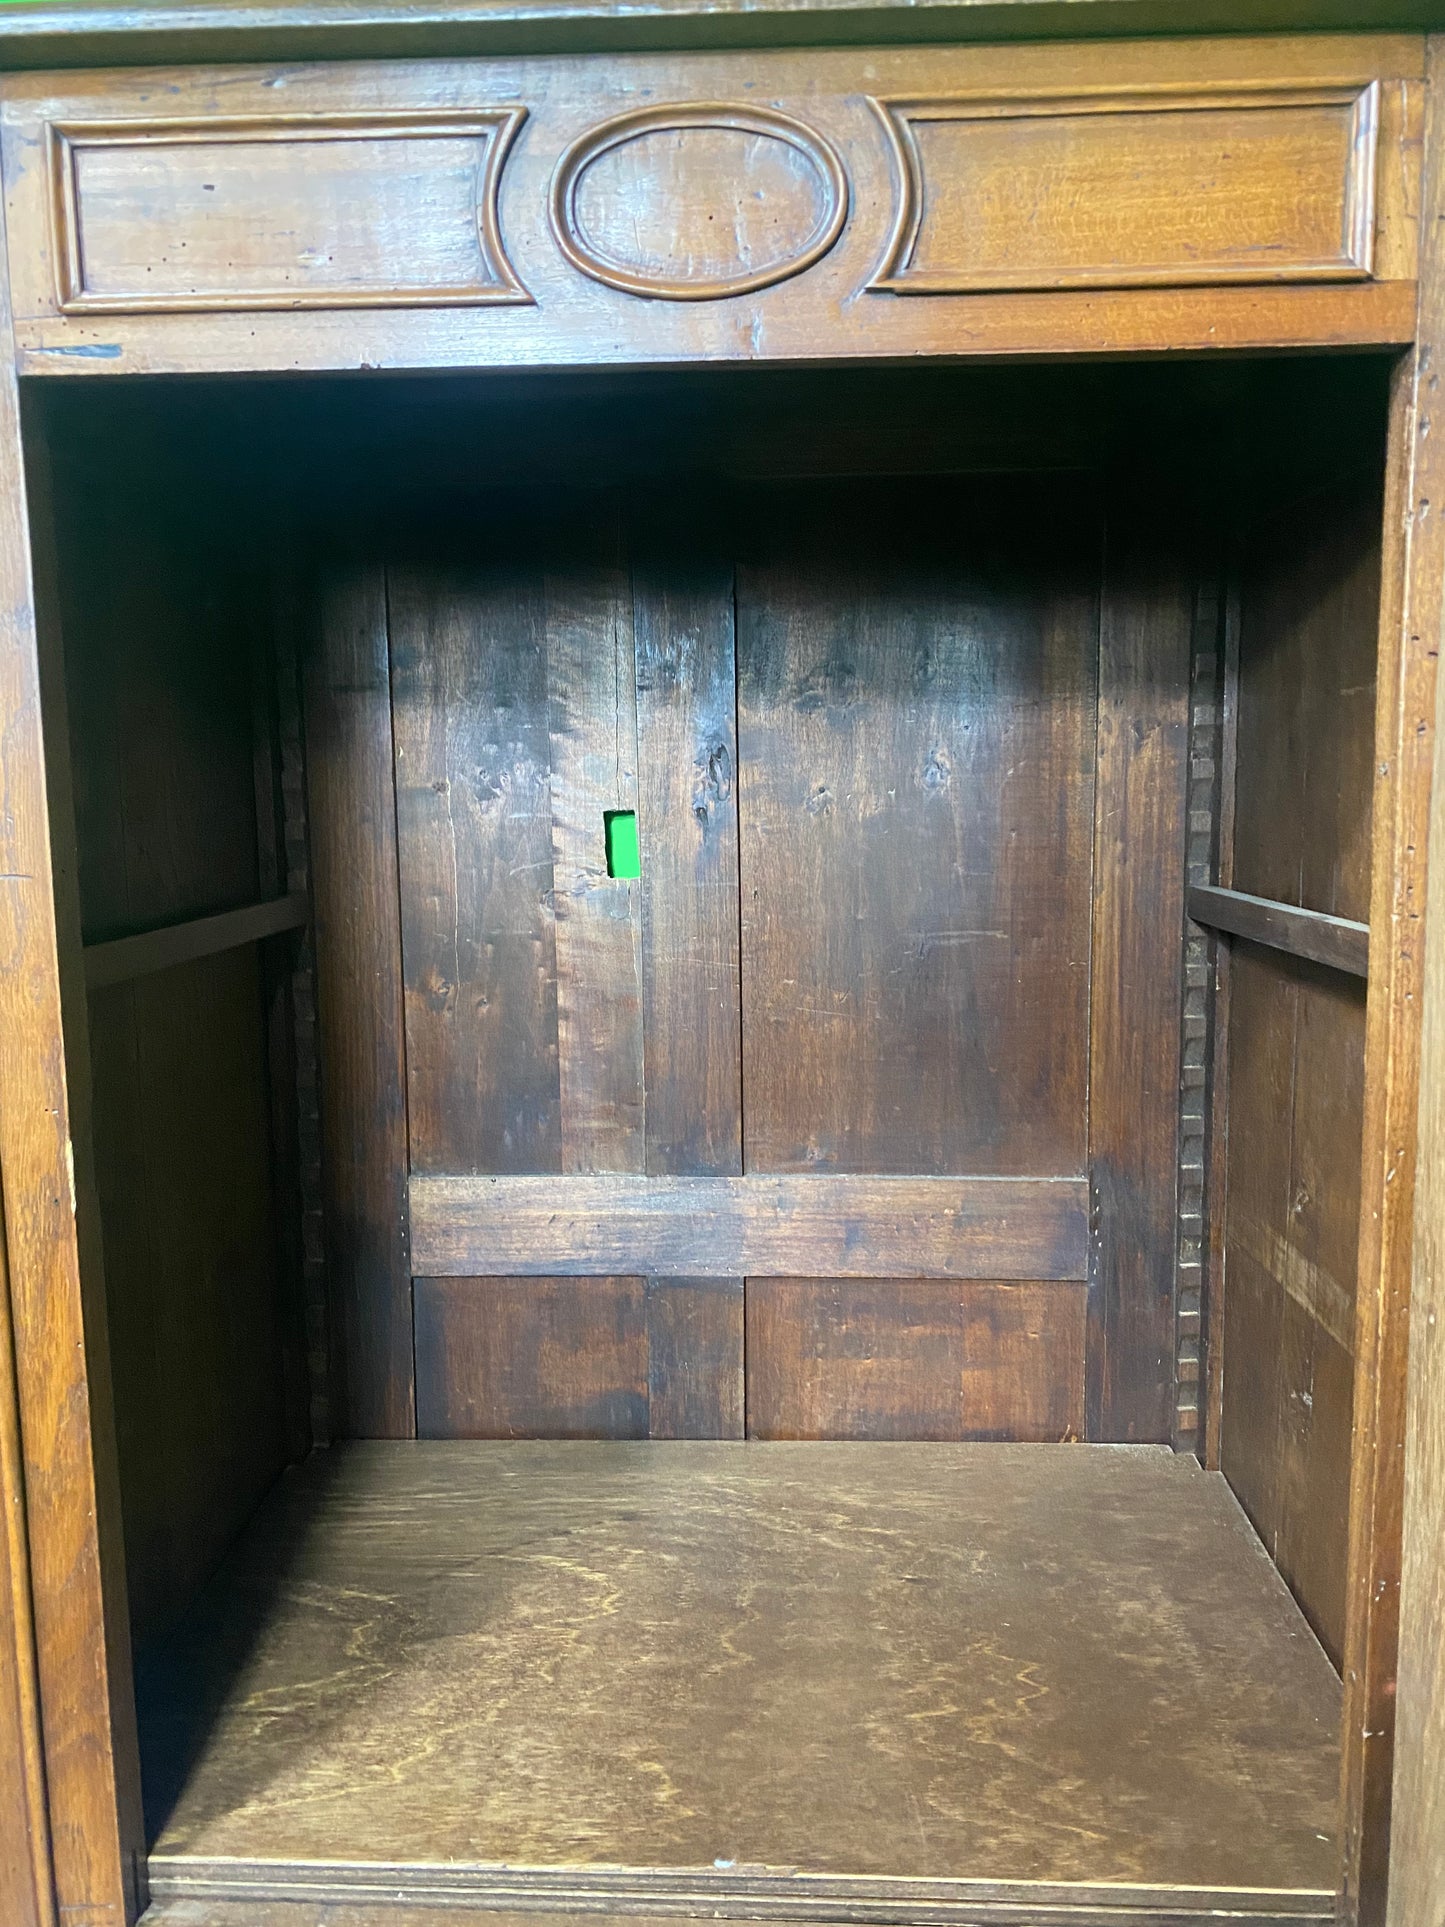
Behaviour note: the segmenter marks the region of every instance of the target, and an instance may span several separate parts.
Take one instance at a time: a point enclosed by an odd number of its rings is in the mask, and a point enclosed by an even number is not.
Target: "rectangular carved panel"
[[[875,101],[894,149],[899,187],[898,220],[874,290],[923,294],[1365,279],[1371,272],[1379,83],[1368,86],[1185,92],[1166,88],[1135,93]]]
[[[124,313],[514,303],[529,299],[505,258],[497,225],[496,196],[501,165],[525,110],[498,108],[460,114],[409,113],[311,118],[61,124],[52,128],[50,157],[59,306],[63,312]]]

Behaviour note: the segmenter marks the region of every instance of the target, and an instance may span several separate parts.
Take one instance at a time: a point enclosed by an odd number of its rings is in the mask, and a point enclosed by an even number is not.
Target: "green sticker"
[[[636,879],[640,877],[640,849],[636,812],[619,810],[604,812],[605,843],[608,875],[615,879]]]

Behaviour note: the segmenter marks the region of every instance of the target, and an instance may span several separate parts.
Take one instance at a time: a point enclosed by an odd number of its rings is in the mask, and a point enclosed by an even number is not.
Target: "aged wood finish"
[[[1086,1180],[982,1177],[929,1178],[811,1175],[758,1176],[745,1178],[515,1177],[414,1177],[409,1185],[412,1260],[418,1275],[603,1275],[641,1272],[714,1277],[798,1275],[806,1257],[827,1268],[823,1275],[861,1277],[897,1276],[1081,1280],[1086,1275],[1088,1236]]]
[[[294,893],[205,918],[195,919],[126,937],[85,945],[85,976],[87,988],[92,991],[181,965],[303,927],[309,919],[309,903],[304,893]]]
[[[157,1893],[490,1898],[635,1908],[649,1891],[688,1911],[968,1921],[1050,1910],[1070,1922],[1107,1901],[1203,1916],[1224,1887],[1245,1915],[1279,1904],[1317,1916],[1328,1906],[1339,1687],[1221,1481],[1172,1453],[995,1446],[656,1444],[352,1444],[292,1474],[147,1685],[147,1730],[161,1832],[151,1863]],[[204,1753],[191,1753],[200,1703],[213,1709]],[[398,1757],[399,1731],[423,1741]]]
[[[183,75],[157,100],[143,74],[5,80],[2,137],[15,243],[11,267],[23,368],[46,373],[588,363],[1130,350],[1407,342],[1413,330],[1416,240],[1405,162],[1418,132],[1419,40],[1343,37],[1059,47],[783,52],[395,65],[354,80],[345,66],[287,69],[282,97],[265,69]],[[1012,219],[1020,193],[1035,206],[1026,229]]]
[[[1207,928],[1241,937],[1304,959],[1324,964],[1362,978],[1368,975],[1369,925],[1215,886],[1190,886],[1185,903],[1190,917]]]
[[[740,1438],[743,1434],[744,1394],[743,1284],[738,1278],[594,1278],[556,1277],[418,1278],[415,1283],[417,1434],[425,1438]]]
[[[407,1128],[389,670],[384,583],[381,569],[337,572],[324,588],[315,647],[306,671],[306,745],[309,807],[315,832],[313,873],[321,1050],[326,1072],[324,1184],[332,1315],[335,1422],[341,1433],[405,1437],[413,1434],[411,1281],[406,1234],[404,1181]]]
[[[1414,845],[1426,822],[1426,774],[1412,758],[1401,767],[1396,838],[1408,833],[1412,895],[1390,906],[1405,956],[1396,979],[1393,1029],[1418,1010],[1422,1028],[1418,1069],[1411,1064],[1414,1026],[1405,1027],[1395,1102],[1404,1118],[1418,1078],[1418,1154],[1412,1259],[1409,1227],[1393,1215],[1381,1229],[1379,1324],[1359,1369],[1363,1395],[1357,1407],[1375,1456],[1357,1474],[1352,1518],[1351,1673],[1347,1675],[1347,1708],[1370,1730],[1397,1708],[1396,1730],[1366,1748],[1351,1747],[1346,1760],[1347,1878],[1368,1919],[1382,1918],[1386,1872],[1385,1827],[1390,1795],[1384,1746],[1393,1738],[1393,1804],[1388,1851],[1388,1920],[1397,1927],[1445,1909],[1445,1772],[1445,1655],[1440,1590],[1445,1571],[1445,1482],[1442,1459],[1441,1185],[1445,1175],[1441,1038],[1441,896],[1438,883],[1422,961],[1410,911],[1418,917],[1422,854]],[[1434,659],[1445,622],[1445,543],[1434,517],[1421,512],[1438,485],[1440,457],[1430,436],[1440,386],[1435,360],[1445,309],[1445,270],[1441,218],[1445,205],[1445,127],[1438,90],[1445,81],[1445,40],[1431,36],[1428,65],[1434,93],[1427,145],[1428,257],[1422,289],[1419,357],[1402,397],[1399,458],[1412,486],[1392,499],[1391,558],[1403,577],[1405,607],[1386,601],[1402,635],[1400,744],[1416,748],[1411,724],[1433,719]],[[1445,840],[1440,817],[1445,805],[1437,734],[1428,830],[1437,865]],[[1398,1693],[1392,1692],[1395,1622],[1391,1596],[1395,1570],[1402,1576],[1398,1622]],[[1411,1284],[1408,1379],[1404,1378],[1405,1298]],[[1382,1144],[1373,1114],[1367,1150]],[[1403,1448],[1403,1517],[1397,1512]],[[1402,1537],[1397,1569],[1393,1536],[1397,1524]]]
[[[88,1139],[85,1014],[61,676],[53,655],[53,605],[43,639],[38,629],[19,397],[9,375],[0,383],[0,577],[6,584],[0,633],[0,736],[4,742],[5,808],[0,813],[0,1031],[6,1055],[0,1086],[0,1166],[31,1576],[35,1653],[55,1903],[83,1909],[102,1927],[120,1927],[144,1896],[143,1851],[106,1323]],[[11,363],[8,295],[0,289],[0,360]],[[41,641],[46,663],[47,726],[41,726]],[[53,815],[47,790],[53,781],[59,806]],[[20,1499],[13,1487],[6,1492],[7,1513]]]
[[[1438,345],[1445,306],[1445,259],[1439,210],[1445,203],[1445,143],[1438,109],[1444,71],[1439,43],[1431,41],[1432,111],[1424,205],[1430,210],[1417,346],[1395,371],[1387,461],[1370,870],[1371,971],[1366,1019],[1363,1155],[1344,1678],[1343,1877],[1345,1914],[1377,1923],[1385,1914],[1395,1710],[1400,1554],[1405,1506],[1403,1467],[1408,1389],[1406,1366],[1414,1220],[1424,913],[1438,652],[1445,602],[1445,531],[1437,514],[1444,456],[1433,433]],[[1407,1771],[1439,1774],[1436,1761],[1410,1765]]]
[[[1182,927],[1189,700],[1194,611],[1189,575],[1176,551],[1177,537],[1161,524],[1140,520],[1136,517],[1114,533],[1107,559],[1100,629],[1098,757],[1094,822],[1088,1160],[1096,1228],[1090,1278],[1086,1436],[1122,1440],[1169,1440],[1173,1431],[1174,1271],[1181,986],[1177,958]]]
[[[749,1279],[747,1289],[747,1417],[749,1437],[760,1439],[1068,1440],[1082,1437],[1084,1415],[1085,1291],[1082,1285],[977,1282],[957,1286],[937,1280]]]

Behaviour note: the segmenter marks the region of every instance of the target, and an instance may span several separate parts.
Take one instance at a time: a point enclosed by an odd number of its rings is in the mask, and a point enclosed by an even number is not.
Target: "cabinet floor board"
[[[332,1448],[287,1475],[195,1609],[139,1669],[156,1918],[202,1919],[201,1902],[310,1902],[317,1920],[352,1902],[833,1919],[1014,1919],[1029,1896],[1054,1919],[1201,1918],[1230,1889],[1229,1918],[1320,1918],[1334,1877],[1339,1681],[1224,1483],[1191,1460],[1155,1448],[819,1443],[363,1442]]]

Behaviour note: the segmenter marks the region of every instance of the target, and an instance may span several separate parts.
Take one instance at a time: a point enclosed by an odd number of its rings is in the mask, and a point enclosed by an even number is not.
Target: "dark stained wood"
[[[641,886],[608,875],[604,826],[607,812],[638,807],[638,733],[633,634],[625,571],[618,565],[588,569],[584,558],[570,567],[559,557],[543,574],[545,669],[550,707],[549,777],[541,798],[550,805],[561,1168],[567,1172],[641,1172],[645,1167]],[[484,698],[480,708],[489,723],[491,707]]]
[[[1051,1906],[1050,1921],[1060,1927],[1201,1927],[1224,1916],[1233,1927],[1273,1927],[1278,1921],[1332,1920],[1330,1897],[1279,1895],[1241,1912],[1227,1893],[1198,1893],[1182,1898],[1176,1890],[1131,1896],[1137,1905],[1097,1907],[1084,1890],[1076,1892],[1076,1906]],[[436,1927],[436,1908],[332,1901],[205,1900],[189,1897],[157,1901],[146,1915],[144,1927]],[[529,1911],[525,1914],[448,1904],[447,1927],[589,1927],[591,1915]],[[990,1888],[989,1897],[976,1900],[974,1918],[986,1927],[1025,1927],[1039,1916],[1022,1889],[979,1883]],[[668,1917],[612,1913],[620,1927],[663,1927]],[[188,1885],[176,1880],[178,1894]]]
[[[742,1436],[743,1349],[742,1288],[740,1281],[621,1278],[578,1279],[563,1277],[417,1278],[415,1286],[418,1433],[427,1438],[724,1438]]]
[[[310,914],[306,897],[298,892],[231,911],[85,947],[85,972],[87,987],[92,990],[179,966],[239,946],[255,943],[304,926]]]
[[[1082,1436],[1085,1292],[1082,1286],[887,1280],[750,1279],[747,1292],[748,1430],[756,1439],[1066,1440]]]
[[[1098,1229],[1091,1280],[1087,1427],[1088,1437],[1137,1441],[1170,1439],[1173,1421],[1175,1207],[1181,992],[1178,953],[1182,933],[1190,655],[1194,609],[1188,561],[1161,517],[1136,512],[1113,523],[1104,586],[1099,648],[1098,764],[1094,816],[1092,986],[1090,1012],[1089,1159]]]
[[[643,997],[646,1076],[646,1169],[653,1173],[741,1175],[741,973],[739,947],[738,779],[732,567],[687,559],[693,538],[664,520],[669,560],[661,560],[655,508],[644,526],[633,578],[638,736],[644,748],[638,786],[644,949]]]
[[[797,1275],[800,1257],[828,1260],[828,1276],[904,1276],[1082,1280],[1087,1265],[1087,1185],[1082,1179],[924,1178],[810,1175],[737,1178],[633,1178],[619,1177],[418,1177],[410,1183],[411,1249],[419,1275],[549,1275],[564,1269],[583,1277],[632,1272],[701,1276]]]
[[[1342,977],[1244,945],[1231,957],[1230,1066],[1222,1467],[1333,1658],[1339,1662],[1344,1632],[1346,1554],[1364,1028],[1364,989]]]
[[[1206,927],[1245,938],[1361,977],[1368,976],[1369,925],[1214,886],[1190,886],[1185,900],[1189,916]]]
[[[411,1168],[415,1171],[557,1172],[562,1168],[553,841],[550,798],[551,716],[548,676],[548,602],[540,563],[514,552],[519,532],[512,526],[489,565],[463,572],[395,568],[389,574],[397,825],[406,1016],[406,1068]]]
[[[407,1127],[393,761],[385,596],[381,570],[339,570],[326,585],[305,678],[308,801],[313,832],[313,889],[324,1104],[323,1181],[333,1343],[333,1422],[340,1435],[409,1436],[413,1431],[411,1280],[406,1235],[405,1183]]]
[[[650,1889],[690,1909],[783,1903],[814,1917],[866,1902],[901,1919],[976,1920],[976,1898],[1079,1904],[1084,1881],[1168,1886],[1184,1909],[1219,1885],[1319,1895],[1330,1880],[1338,1684],[1222,1482],[1173,1454],[1001,1446],[689,1443],[360,1445],[338,1448],[291,1475],[147,1686],[148,1740],[166,1815],[151,1864],[158,1895],[206,1878],[217,1895],[245,1889],[390,1895],[634,1905]],[[185,1763],[201,1698],[210,1741]],[[398,1729],[426,1736],[399,1758]],[[246,1714],[263,1692],[268,1719]]]
[[[746,1170],[1071,1175],[1085,1170],[1089,891],[1098,551],[1097,512],[1074,483],[995,478],[987,482],[764,494],[737,589],[744,1011],[745,1165]],[[1046,551],[1028,531],[1038,522],[1051,532]],[[804,1270],[831,1275],[821,1257]]]

